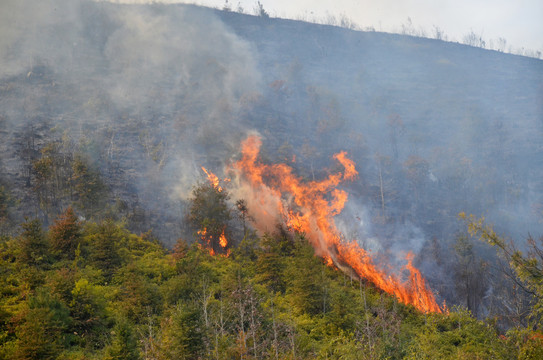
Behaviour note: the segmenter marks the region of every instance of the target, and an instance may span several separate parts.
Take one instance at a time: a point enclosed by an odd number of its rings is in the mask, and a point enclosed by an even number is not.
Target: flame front
[[[257,161],[261,145],[261,138],[254,135],[247,138],[242,144],[242,159],[233,165],[233,170],[237,175],[237,186],[232,190],[237,197],[246,199],[253,217],[255,227],[262,232],[270,231],[278,221],[284,222],[288,228],[304,233],[315,249],[317,255],[322,256],[329,265],[335,264],[339,268],[352,268],[360,278],[366,279],[385,292],[395,295],[401,302],[414,305],[418,309],[424,312],[442,312],[419,270],[412,265],[412,254],[408,254],[406,269],[410,275],[407,281],[402,282],[400,278],[394,275],[388,275],[382,270],[376,267],[370,255],[355,242],[346,242],[342,241],[333,218],[342,211],[349,195],[344,191],[336,188],[342,181],[355,179],[358,174],[353,161],[348,158],[344,151],[333,156],[344,168],[343,172],[336,173],[321,181],[304,182],[293,174],[292,168],[285,164],[267,165]]]

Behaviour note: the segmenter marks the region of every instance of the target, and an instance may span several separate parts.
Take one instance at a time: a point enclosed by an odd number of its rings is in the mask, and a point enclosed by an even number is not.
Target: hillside
[[[180,241],[170,253],[148,234],[137,236],[110,221],[91,223],[78,221],[71,207],[44,233],[38,221],[26,221],[20,237],[0,241],[0,357],[4,359],[257,359],[269,358],[327,359],[424,358],[430,359],[487,358],[498,359],[522,358],[537,359],[543,349],[540,333],[526,330],[515,330],[500,336],[495,328],[474,319],[465,311],[454,312],[449,315],[421,313],[378,291],[368,283],[355,281],[323,263],[303,237],[266,236],[259,239],[250,235],[226,257],[210,255],[210,249]]]
[[[324,228],[315,216],[316,202],[302,202],[272,175],[262,180],[280,205],[264,220],[258,188],[246,189],[254,174],[237,172],[231,183],[223,184],[232,196],[227,204],[234,209],[238,200],[248,200],[247,227],[261,235],[275,232],[277,224],[292,232],[305,234],[319,256],[327,258],[348,273],[355,268],[339,250],[345,239],[367,252],[377,268],[401,281],[406,275],[406,257],[413,253],[413,263],[423,274],[438,303],[464,306],[479,318],[496,317],[501,329],[528,325],[527,314],[535,299],[515,287],[510,277],[500,271],[500,261],[493,248],[469,236],[466,224],[457,218],[460,212],[482,215],[524,251],[524,237],[540,235],[543,214],[543,61],[448,42],[375,32],[362,32],[296,21],[264,18],[186,5],[123,5],[89,1],[45,0],[38,10],[31,1],[9,1],[0,6],[7,16],[0,26],[0,232],[8,240],[18,235],[25,217],[38,218],[46,229],[71,204],[82,221],[100,222],[107,218],[124,223],[130,232],[151,233],[170,249],[182,238],[191,243],[202,240],[188,220],[192,189],[205,180],[202,165],[222,179],[231,176],[232,166],[242,158],[241,144],[254,134],[263,140],[258,160],[264,167],[289,169],[291,177],[308,188],[339,176],[342,180],[318,195],[329,209]],[[346,177],[347,167],[336,158],[343,150],[356,169],[356,176]],[[232,244],[240,245],[245,233],[239,223],[233,226]],[[303,232],[288,221],[311,218]],[[321,235],[325,227],[336,238],[333,244]],[[346,195],[341,207],[333,202]]]

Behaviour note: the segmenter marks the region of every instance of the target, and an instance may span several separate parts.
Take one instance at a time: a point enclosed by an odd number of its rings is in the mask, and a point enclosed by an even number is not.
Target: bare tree
[[[269,13],[264,9],[263,4],[259,1],[257,1],[256,5],[255,3],[254,11],[255,15],[265,19],[269,19]]]
[[[500,52],[505,52],[507,48],[507,42],[505,38],[501,37],[497,39],[496,46],[496,50]]]
[[[477,34],[472,30],[470,30],[470,32],[463,36],[463,43],[470,46],[484,48],[486,47],[486,43],[482,36]]]
[[[434,39],[446,41],[447,39],[447,37],[443,29],[436,25],[433,25],[433,28],[432,35]]]

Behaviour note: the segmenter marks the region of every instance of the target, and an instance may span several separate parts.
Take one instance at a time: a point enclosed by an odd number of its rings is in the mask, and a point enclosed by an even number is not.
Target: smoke
[[[82,0],[8,1],[0,4],[0,80],[5,86],[0,102],[3,119],[9,126],[8,133],[16,134],[30,124],[47,123],[47,127],[66,134],[101,167],[106,175],[120,172],[123,184],[111,184],[119,197],[136,197],[150,215],[180,223],[179,202],[183,202],[200,176],[200,165],[209,163],[215,166],[226,160],[239,141],[243,127],[237,122],[243,97],[258,92],[262,85],[253,46],[238,36],[210,11],[198,7],[161,5],[127,6]],[[12,155],[2,154],[11,165],[8,172],[14,176],[23,165],[14,165]],[[164,210],[178,209],[169,215]]]
[[[29,0],[2,2],[0,33],[0,79],[24,74],[31,78],[33,69],[38,65],[46,66],[58,83],[77,85],[85,97],[100,93],[113,108],[107,115],[114,119],[115,111],[136,114],[157,112],[170,115],[173,123],[176,115],[197,115],[200,123],[209,121],[218,126],[225,113],[237,113],[240,97],[244,94],[258,89],[260,80],[251,46],[239,38],[211,13],[194,7],[141,6],[137,7],[125,7],[89,1],[48,0],[37,3]],[[72,98],[70,102],[79,103],[94,99]]]
[[[403,261],[408,252],[419,254],[427,239],[423,231],[417,226],[408,221],[404,223],[391,223],[381,228],[372,217],[378,210],[374,209],[370,206],[363,205],[360,198],[351,197],[340,215],[336,217],[336,225],[347,241],[356,241],[365,249],[375,254],[388,252]]]
[[[69,55],[80,38],[79,33],[82,29],[78,14],[82,2],[78,0],[73,1],[61,0],[46,0],[37,2],[26,0],[6,0],[1,3],[0,24],[0,62],[2,66],[0,70],[0,78],[16,75],[29,69],[35,61],[40,61],[52,65],[57,69],[64,69],[68,67]]]
[[[239,99],[244,93],[256,90],[259,77],[249,44],[242,41],[225,27],[219,20],[204,12],[199,15],[197,10],[183,9],[174,14],[165,8],[157,9],[144,7],[127,9],[117,16],[121,25],[108,39],[104,52],[110,68],[109,89],[111,97],[119,106],[140,111],[145,108],[157,106],[156,99],[160,99],[160,107],[166,112],[176,109],[176,101],[180,100],[203,118],[218,121],[225,109],[234,114],[237,110]]]

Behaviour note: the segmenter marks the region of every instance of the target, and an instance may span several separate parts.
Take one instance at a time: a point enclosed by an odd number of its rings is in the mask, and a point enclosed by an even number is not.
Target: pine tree
[[[85,211],[86,216],[90,218],[94,216],[104,202],[105,201],[106,187],[102,180],[98,171],[93,169],[88,163],[84,157],[79,155],[74,158],[72,165],[72,170],[73,174],[71,180],[71,184],[75,192],[76,202],[79,208]]]
[[[65,257],[72,259],[75,257],[75,251],[80,243],[81,233],[81,226],[71,206],[67,210],[56,219],[55,219],[54,224],[50,227],[49,232],[51,247],[54,251],[61,254]]]
[[[293,303],[300,312],[315,315],[326,311],[326,305],[323,299],[325,294],[322,284],[322,277],[320,276],[322,271],[322,264],[321,260],[314,256],[314,250],[308,242],[302,238],[297,243],[293,254],[294,256],[289,263],[286,270],[286,277],[288,280],[288,287]]]
[[[20,238],[20,261],[29,265],[40,265],[47,262],[49,253],[49,244],[46,239],[42,230],[41,222],[37,219],[32,220],[28,220],[21,225],[23,232]]]
[[[161,327],[161,340],[158,345],[159,351],[159,359],[198,359],[202,354],[204,347],[204,337],[202,316],[197,305],[193,304],[186,304],[186,306],[178,305],[171,315],[165,318]]]
[[[120,265],[121,259],[118,251],[120,243],[125,236],[125,231],[114,223],[112,220],[106,220],[98,225],[96,230],[90,235],[86,239],[89,245],[90,251],[90,260],[96,267],[104,271],[104,275],[108,278],[112,276],[114,269]]]
[[[260,242],[260,250],[258,253],[256,268],[258,280],[262,283],[268,286],[268,288],[274,292],[285,292],[285,281],[283,277],[283,273],[285,266],[284,260],[282,260],[285,254],[281,252],[281,241],[274,238],[269,235],[264,235]]]
[[[133,330],[134,326],[124,319],[120,319],[116,324],[113,330],[113,335],[112,343],[107,348],[104,360],[137,360],[141,358],[138,350],[137,343]]]
[[[37,291],[28,301],[20,316],[22,320],[17,326],[15,330],[17,341],[14,357],[18,359],[56,359],[62,348],[64,339],[63,334],[64,330],[70,325],[69,312],[66,306],[53,297],[49,292],[42,288]]]

